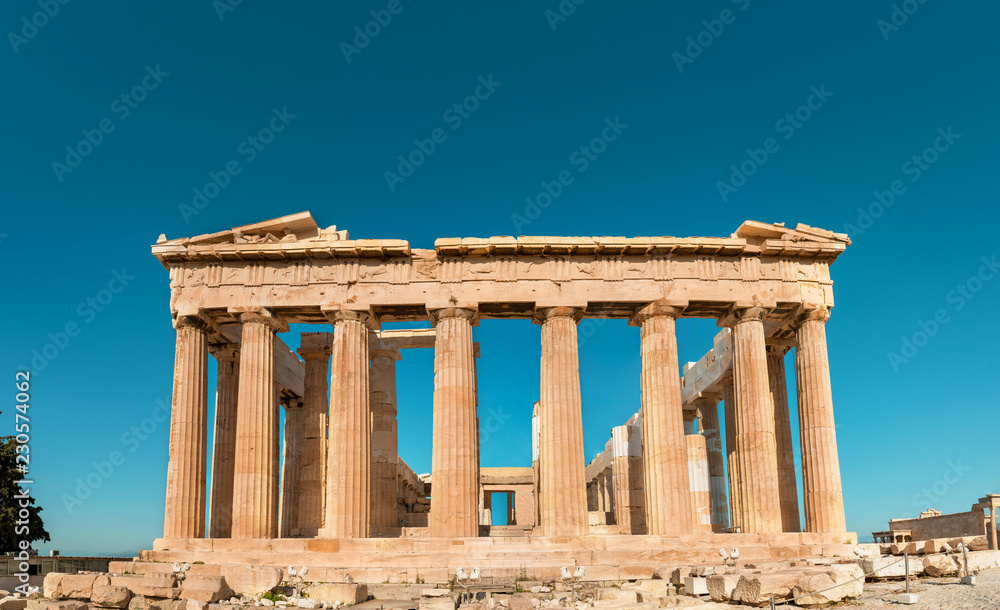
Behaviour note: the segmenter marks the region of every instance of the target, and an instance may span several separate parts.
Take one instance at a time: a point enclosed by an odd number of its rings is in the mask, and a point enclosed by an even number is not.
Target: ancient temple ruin
[[[164,536],[140,556],[145,561],[255,562],[266,565],[301,563],[352,575],[359,582],[419,577],[443,583],[457,564],[513,573],[528,564],[540,576],[574,561],[599,574],[643,575],[670,559],[707,557],[723,546],[741,546],[745,558],[848,554],[857,536],[846,531],[825,328],[834,301],[829,267],[851,242],[846,236],[817,228],[746,221],[729,237],[507,237],[438,239],[430,251],[397,239],[350,239],[346,231],[320,228],[307,212],[207,235],[158,241],[151,251],[169,271],[176,349]],[[480,469],[476,359],[480,346],[472,338],[479,319],[531,319],[541,327],[541,385],[533,423],[535,453],[532,468]],[[606,449],[588,465],[584,457],[576,324],[588,317],[627,319],[641,334],[641,407],[633,418],[613,429]],[[403,350],[434,349],[433,451],[430,477],[418,477],[397,455],[395,366]],[[683,317],[714,318],[722,329],[706,356],[680,373],[674,323]],[[799,479],[792,451],[784,355],[794,348],[802,471]],[[278,337],[292,322],[316,325],[293,354]],[[491,495],[507,493],[508,527],[490,528]],[[209,353],[218,361],[215,419],[210,426],[207,383]],[[430,321],[432,329],[381,330],[381,323]],[[804,495],[803,523],[798,504],[798,480]],[[209,434],[215,439],[211,464],[206,449]]]

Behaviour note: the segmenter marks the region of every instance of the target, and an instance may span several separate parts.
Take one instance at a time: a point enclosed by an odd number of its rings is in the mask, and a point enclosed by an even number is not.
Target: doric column
[[[541,496],[540,513],[543,536],[572,535],[587,535],[589,528],[586,507],[585,470],[578,354],[577,325],[583,313],[580,307],[548,307],[536,309],[535,322],[541,325],[540,423],[540,455],[539,459]]]
[[[987,526],[987,531],[989,546],[991,550],[998,550],[998,534],[996,524],[996,510],[991,501],[989,519]]]
[[[692,514],[687,463],[687,450],[680,390],[680,378],[675,330],[675,320],[681,310],[661,303],[653,303],[639,310],[630,323],[641,327],[641,394],[642,446],[647,532],[652,535],[674,535],[692,531]]]
[[[398,502],[397,476],[398,462],[398,446],[396,388],[396,363],[401,357],[398,349],[393,346],[380,343],[370,351],[371,359],[370,378],[372,418],[372,501],[371,518],[373,535],[385,535],[388,529],[400,527],[396,506]]]
[[[428,307],[430,318],[436,329],[434,371],[432,477],[432,498],[429,519],[429,532],[432,537],[478,537],[479,493],[478,432],[475,363],[472,328],[477,322],[477,310],[473,307]]]
[[[250,310],[231,310],[242,325],[242,334],[240,359],[234,480],[232,538],[277,538],[279,533],[279,419],[274,360],[276,332],[286,331],[288,327],[266,309]]]
[[[612,474],[608,491],[613,491],[613,500],[609,497],[610,510],[614,512],[616,525],[621,526],[624,533],[641,534],[646,532],[646,526],[642,511],[638,501],[641,494],[642,469],[641,444],[635,441],[633,434],[639,434],[637,427],[626,424],[612,428],[611,432],[612,450]]]
[[[690,495],[692,526],[692,531],[712,532],[711,509],[711,494],[708,457],[705,437],[697,433],[685,435]]]
[[[300,530],[298,515],[298,501],[300,497],[300,484],[303,418],[304,412],[303,401],[298,399],[291,399],[285,406],[285,413],[281,483],[281,494],[280,537],[289,537],[299,534]]]
[[[738,308],[728,315],[724,323],[733,327],[733,369],[735,402],[737,407],[734,414],[736,451],[740,474],[740,507],[742,514],[740,525],[744,533],[773,533],[782,531],[780,499],[778,490],[777,451],[774,427],[774,410],[770,393],[763,321],[765,310],[761,308]]]
[[[810,532],[845,532],[846,526],[835,427],[825,325],[829,317],[829,309],[808,310],[801,320],[797,334],[798,346],[796,352],[797,382],[806,530]]]
[[[205,507],[207,463],[207,338],[204,321],[193,315],[178,315],[174,325],[176,330],[175,362],[172,399],[164,531],[164,538],[203,538],[205,534]]]
[[[711,500],[711,521],[714,531],[718,532],[727,527],[729,523],[728,514],[727,488],[724,470],[724,461],[721,436],[719,424],[717,399],[709,399],[699,407],[701,418],[701,430],[705,438],[710,480]]]
[[[300,463],[298,509],[297,517],[300,533],[306,537],[316,537],[323,526],[324,517],[328,416],[329,412],[328,387],[332,335],[328,333],[302,333],[302,346],[297,350],[305,364]]]
[[[334,335],[331,368],[325,519],[321,536],[328,538],[361,538],[370,536],[371,484],[371,432],[369,331],[378,329],[378,323],[371,309],[335,307],[324,307],[324,312],[334,325]]]
[[[793,446],[790,422],[784,358],[787,348],[779,346],[767,345],[767,353],[769,384],[775,416],[775,429],[782,527],[783,532],[801,532]]]
[[[743,530],[740,486],[741,478],[736,449],[736,432],[735,415],[736,407],[732,373],[723,378],[722,383],[724,398],[725,443],[726,459],[728,474],[728,482],[730,517],[730,528]]]
[[[239,373],[239,350],[237,345],[217,345],[209,348],[217,363],[216,403],[215,404],[210,504],[209,538],[229,538],[231,535],[236,438]]]

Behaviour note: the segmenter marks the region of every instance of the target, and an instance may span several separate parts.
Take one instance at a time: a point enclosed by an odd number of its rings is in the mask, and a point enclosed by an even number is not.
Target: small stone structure
[[[921,513],[919,517],[914,519],[893,519],[889,521],[889,531],[872,532],[876,543],[890,544],[895,543],[921,542],[936,539],[946,539],[985,536],[991,550],[999,549],[996,522],[997,510],[1000,505],[1000,494],[988,494],[971,507],[970,511],[960,513],[944,514],[931,508]]]
[[[833,299],[829,267],[851,242],[845,235],[810,227],[745,221],[730,237],[509,237],[437,239],[433,250],[415,249],[401,239],[350,239],[346,231],[320,229],[308,212],[206,235],[157,242],[152,252],[169,271],[171,315],[177,332],[164,536],[139,555],[145,560],[286,565],[291,554],[334,572],[316,573],[333,580],[348,572],[357,583],[430,576],[444,583],[455,566],[489,558],[496,573],[515,572],[527,563],[541,577],[582,557],[608,575],[650,577],[655,565],[676,556],[690,560],[714,555],[720,546],[740,545],[748,559],[842,553],[857,537],[846,532],[825,330]],[[507,485],[479,465],[475,326],[484,319],[530,318],[541,327],[541,385],[532,425],[535,438],[530,486],[526,469]],[[576,325],[585,317],[628,319],[641,336],[641,406],[636,418],[613,430],[606,461],[588,467],[584,460]],[[397,455],[395,363],[407,346],[435,350],[432,473],[418,478]],[[675,324],[682,317],[712,318],[725,329],[707,356],[679,376]],[[799,523],[783,357],[795,348],[805,522]],[[207,354],[218,359],[211,496],[206,498],[208,417]],[[485,528],[488,492],[513,493],[513,530]],[[321,325],[319,333],[303,333],[297,359],[277,338],[292,322]],[[381,330],[382,322],[428,322],[433,329]],[[719,399],[725,404],[725,440],[719,432]],[[644,536],[647,554],[635,555],[636,536]],[[279,404],[287,410],[280,430]]]

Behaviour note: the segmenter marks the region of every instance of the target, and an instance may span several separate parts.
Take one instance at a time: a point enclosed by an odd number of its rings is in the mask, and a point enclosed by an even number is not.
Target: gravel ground
[[[977,582],[974,586],[962,585],[959,578],[919,578],[911,580],[911,592],[918,594],[918,604],[907,606],[896,603],[897,594],[904,591],[904,583],[900,581],[865,583],[863,596],[837,607],[858,606],[868,608],[901,610],[901,608],[955,610],[978,610],[1000,608],[1000,570],[987,570],[977,575]]]

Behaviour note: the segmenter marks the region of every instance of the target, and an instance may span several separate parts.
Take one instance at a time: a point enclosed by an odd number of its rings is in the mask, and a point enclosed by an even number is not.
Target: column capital
[[[450,318],[457,318],[469,320],[473,326],[478,326],[479,318],[478,304],[456,303],[432,303],[425,305],[431,325],[435,328],[440,320]]]
[[[275,332],[287,332],[289,329],[288,324],[267,307],[229,307],[228,312],[236,318],[240,324],[255,323],[260,323],[269,327]]]
[[[782,358],[793,346],[785,343],[785,342],[778,343],[770,341],[766,341],[765,348],[766,352],[769,356],[774,355]]]
[[[240,353],[239,345],[234,343],[226,343],[222,344],[209,344],[208,349],[209,353],[217,360],[232,359],[238,358]]]
[[[732,327],[745,322],[762,322],[769,309],[762,307],[743,307],[733,305],[718,321],[716,326],[723,327]]]
[[[300,333],[300,346],[296,351],[305,359],[318,358],[330,355],[332,353],[333,333],[326,332],[306,333]]]
[[[660,300],[657,300],[639,308],[629,319],[628,326],[640,326],[647,320],[651,318],[663,316],[670,317],[676,319],[681,315],[688,304],[687,302]]]
[[[547,305],[543,306],[536,304],[536,308],[533,317],[534,323],[541,324],[548,319],[561,318],[572,318],[575,323],[579,323],[583,316],[586,306],[574,305],[559,305],[551,306]]]
[[[370,330],[380,330],[380,323],[378,317],[373,311],[370,305],[351,303],[325,303],[321,305],[321,310],[330,322],[335,323],[345,321],[357,321],[363,323]]]
[[[173,327],[178,330],[183,327],[199,329],[200,330],[207,330],[208,326],[204,319],[199,315],[195,313],[183,312],[179,312],[173,322]]]
[[[329,358],[331,354],[331,350],[329,347],[325,348],[300,348],[295,351],[306,361],[313,360],[317,360]]]
[[[302,410],[304,406],[304,401],[302,397],[297,396],[292,398],[282,399],[281,404],[284,408],[286,412],[293,410]]]
[[[369,355],[371,359],[380,358],[389,359],[395,361],[400,361],[402,358],[400,351],[397,347],[382,343],[381,345],[375,345],[369,349]]]
[[[808,321],[817,321],[824,324],[830,319],[831,313],[830,308],[823,306],[818,306],[802,305],[796,312],[794,316],[796,328]]]

